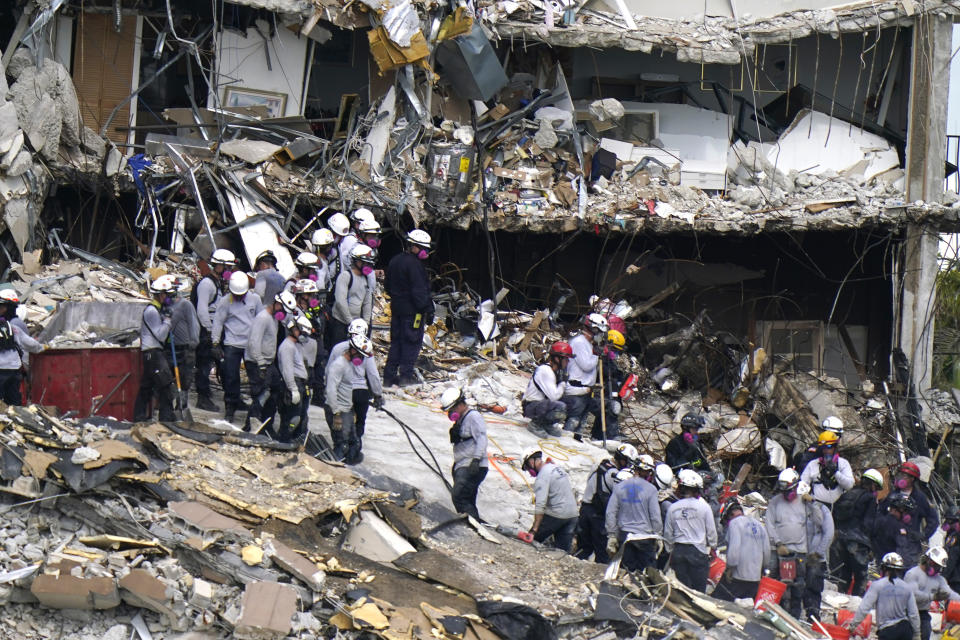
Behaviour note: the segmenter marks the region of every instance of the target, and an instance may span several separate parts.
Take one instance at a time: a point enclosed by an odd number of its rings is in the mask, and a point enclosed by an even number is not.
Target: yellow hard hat
[[[623,350],[625,346],[625,337],[621,332],[617,330],[612,329],[607,332],[607,340],[610,345],[619,350]]]
[[[832,431],[824,431],[819,434],[818,441],[818,445],[836,445],[839,439],[836,433]]]

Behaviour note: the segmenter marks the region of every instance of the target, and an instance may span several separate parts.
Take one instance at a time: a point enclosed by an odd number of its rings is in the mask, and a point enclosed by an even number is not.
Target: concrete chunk
[[[274,540],[266,545],[268,554],[275,563],[315,591],[321,591],[325,581],[326,574],[314,564],[289,547],[278,541]]]
[[[288,635],[292,628],[292,619],[297,610],[297,592],[292,586],[273,582],[253,582],[247,586],[242,597],[240,618],[237,623],[234,634],[236,638],[256,640],[274,638],[282,638]]]
[[[114,579],[105,577],[89,578],[81,578],[70,575],[57,576],[44,574],[36,577],[31,586],[31,592],[43,606],[59,609],[108,609],[116,607],[120,604],[120,598]]]
[[[162,614],[173,615],[170,605],[172,598],[172,589],[145,570],[135,569],[119,580],[119,584],[122,590],[122,600],[132,606],[145,608]]]

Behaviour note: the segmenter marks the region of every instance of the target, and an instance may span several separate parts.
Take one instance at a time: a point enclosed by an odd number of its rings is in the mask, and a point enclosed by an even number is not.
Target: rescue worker
[[[819,437],[817,442],[812,444],[808,447],[796,453],[793,460],[793,466],[800,474],[811,461],[821,456],[819,450],[820,446]],[[829,416],[821,422],[821,432],[825,431],[834,433],[837,437],[837,446],[839,446],[839,440],[842,438],[844,427],[842,420],[835,416]]]
[[[352,378],[353,389],[352,394],[352,404],[354,419],[354,428],[357,438],[361,443],[365,428],[366,416],[372,400],[374,408],[379,409],[383,408],[383,389],[381,379],[376,367],[375,359],[371,357],[364,357],[362,364],[355,371]],[[367,337],[369,326],[363,319],[356,319],[347,327],[350,338],[332,347],[326,367],[328,371],[332,363],[336,362],[350,347],[353,336]],[[332,425],[333,414],[325,410],[328,426]],[[329,375],[327,370],[324,375]]]
[[[895,552],[902,556],[901,551],[911,555],[916,549],[916,542],[911,539],[911,533],[908,529],[907,525],[911,519],[911,515],[916,509],[916,504],[910,496],[898,495],[889,501],[883,500],[887,504],[884,512],[883,502],[878,508],[878,515],[871,539],[875,556],[880,557],[889,552]]]
[[[453,447],[453,481],[452,502],[457,513],[465,513],[480,521],[477,505],[478,490],[488,472],[487,445],[487,425],[480,412],[468,406],[462,390],[458,388],[451,388],[444,391],[441,397],[441,407],[453,424],[449,432],[450,440]]]
[[[599,355],[602,351],[608,331],[607,320],[600,314],[592,313],[585,316],[580,331],[569,342],[573,354],[567,368],[568,380],[562,400],[568,409],[564,430],[572,433],[575,437],[580,436],[585,417],[599,409],[599,404],[591,393],[598,380]]]
[[[920,469],[915,463],[909,461],[902,463],[893,481],[895,490],[891,491],[880,505],[881,514],[899,496],[909,497],[913,503],[913,509],[901,514],[900,524],[907,534],[903,542],[904,546],[898,551],[903,559],[905,568],[913,567],[918,561],[923,545],[933,534],[939,526],[939,518],[936,510],[932,507],[928,498],[916,484],[920,479]]]
[[[945,549],[941,547],[932,547],[922,556],[918,565],[908,570],[904,577],[904,581],[913,588],[920,619],[920,632],[921,640],[929,640],[932,629],[930,611],[930,606],[934,601],[941,602],[945,600],[952,602],[960,602],[960,595],[951,588],[942,574],[947,565],[948,555]]]
[[[361,243],[365,244],[372,249],[378,249],[381,243],[380,236],[382,231],[381,226],[375,219],[359,220],[356,226],[357,234]]]
[[[134,408],[134,421],[138,422],[150,420],[152,412],[149,407],[152,397],[156,394],[159,420],[163,422],[175,422],[174,407],[174,377],[165,354],[165,346],[171,326],[170,315],[174,295],[179,285],[177,279],[171,275],[163,275],[150,283],[149,288],[152,298],[143,311],[140,332],[142,367],[142,374]]]
[[[353,247],[349,268],[341,272],[337,279],[335,287],[335,300],[332,312],[332,333],[333,345],[346,340],[348,336],[347,327],[354,319],[362,319],[369,324],[372,318],[373,291],[366,276],[373,271],[372,250],[363,244]]]
[[[796,561],[796,578],[789,584],[783,600],[785,609],[796,618],[801,619],[801,611],[805,609],[807,614],[819,619],[821,597],[825,576],[824,560],[833,538],[834,530],[833,522],[829,509],[810,495],[810,487],[799,480],[797,472],[792,468],[788,468],[779,473],[777,485],[778,494],[770,500],[766,515],[766,530],[781,562],[792,559]]]
[[[844,492],[852,488],[855,482],[851,465],[846,459],[839,456],[837,450],[838,437],[834,431],[823,431],[818,437],[818,456],[809,462],[805,468],[801,470],[801,481],[811,486],[813,497],[820,502],[830,505],[834,504]]]
[[[281,275],[277,269],[277,259],[272,250],[266,250],[259,255],[255,261],[255,272],[256,270],[254,291],[262,301],[269,301],[274,300],[276,295],[283,291],[287,280]]]
[[[16,315],[16,309],[19,304],[18,293],[12,289],[2,289],[0,293],[0,399],[7,404],[19,406],[23,404],[23,395],[21,389],[23,377],[22,372],[25,356],[23,352],[39,352],[43,350],[43,346],[29,335],[22,321]]]
[[[288,291],[292,292],[299,280],[310,280],[317,283],[319,279],[318,271],[319,259],[317,255],[311,252],[300,252],[294,262],[298,272],[291,278],[287,280],[284,286],[284,291]]]
[[[543,452],[535,447],[526,451],[522,458],[521,469],[536,478],[534,485],[534,519],[529,532],[536,542],[543,543],[552,537],[554,547],[570,553],[577,521],[577,510],[576,499],[567,473],[548,458],[544,461]]]
[[[181,411],[187,407],[190,387],[194,376],[195,356],[200,340],[200,326],[197,312],[195,306],[190,299],[190,279],[180,281],[171,309],[171,329],[169,335],[174,347],[176,358],[175,362],[170,347],[164,350],[169,365],[172,371],[175,364],[179,372],[181,388],[179,396],[176,401],[176,405]]]
[[[566,385],[566,370],[573,351],[567,342],[560,341],[554,343],[550,348],[546,362],[538,366],[527,385],[521,401],[523,416],[531,420],[528,429],[540,438],[551,436],[558,437],[562,434],[557,424],[563,423],[566,416],[566,405],[562,400]]]
[[[360,229],[361,225],[366,222],[376,222],[374,214],[368,209],[364,207],[360,207],[352,212],[349,217],[351,223],[351,227],[353,231],[362,242],[363,238],[361,238]]]
[[[320,289],[317,281],[301,278],[292,290],[296,296],[299,311],[311,322],[312,330],[309,340],[315,344],[315,356],[313,364],[308,364],[308,370],[311,366],[309,385],[311,389],[311,404],[320,407],[324,407],[324,374],[329,352],[324,343],[328,315],[324,306],[325,292]]]
[[[605,358],[602,368],[603,374],[601,381],[600,397],[606,404],[602,413],[599,408],[600,398],[594,403],[593,412],[594,419],[591,434],[592,440],[616,440],[619,436],[619,415],[622,409],[622,402],[619,396],[619,392],[626,378],[623,373],[617,365],[617,358],[623,351],[625,347],[625,338],[621,332],[611,329],[607,331],[606,344],[600,357]]]
[[[229,293],[218,302],[211,333],[212,347],[212,354],[215,360],[220,362],[221,379],[224,392],[224,414],[226,421],[233,422],[236,410],[246,410],[250,407],[244,404],[241,399],[240,364],[246,350],[254,317],[263,309],[260,297],[249,289],[249,279],[246,273],[238,271],[231,274],[228,287]]]
[[[430,293],[430,283],[424,264],[431,249],[431,237],[426,231],[415,229],[407,233],[405,250],[392,258],[387,266],[384,282],[385,293],[389,296],[391,308],[390,346],[384,372],[384,378],[386,386],[418,384],[414,369],[422,345],[424,328],[432,323],[434,315],[434,306]]]
[[[654,475],[654,484],[658,489],[658,500],[660,505],[661,515],[665,523],[667,512],[672,504],[678,500],[678,496],[674,490],[675,476],[673,471],[670,466],[664,463],[659,463],[655,466]],[[669,555],[665,550],[661,550],[657,560],[657,569],[661,571],[665,570],[669,559]]]
[[[259,311],[252,322],[244,356],[245,368],[250,386],[251,404],[245,421],[244,430],[257,434],[267,425],[271,425],[268,431],[274,437],[279,436],[279,426],[273,422],[279,399],[271,393],[271,387],[278,387],[275,373],[271,374],[270,369],[274,364],[281,336],[281,327],[288,317],[296,315],[297,307],[295,295],[288,291],[283,291]]]
[[[582,497],[578,519],[577,538],[577,557],[585,560],[593,556],[596,563],[609,563],[605,523],[607,506],[616,482],[616,476],[619,471],[631,468],[638,457],[638,451],[631,445],[623,442],[613,454],[613,459],[604,459],[588,477]]]
[[[902,579],[904,568],[903,560],[897,553],[887,553],[881,560],[882,577],[871,582],[853,618],[843,626],[849,630],[856,629],[870,612],[875,610],[878,640],[921,640],[921,623],[913,588]]]
[[[605,525],[607,533],[607,553],[612,556],[623,545],[621,566],[628,571],[641,571],[655,564],[657,556],[658,540],[663,532],[664,525],[659,505],[657,489],[646,480],[637,474],[615,485],[605,513]],[[640,469],[635,465],[635,472]]]
[[[677,579],[686,586],[701,592],[705,591],[709,574],[710,557],[717,545],[718,539],[714,515],[710,507],[700,496],[703,486],[703,481],[699,473],[689,469],[682,469],[678,475],[678,490],[679,500],[669,507],[664,525],[663,534],[666,550],[670,553],[669,566],[673,568]]]
[[[339,356],[335,357],[331,354],[330,362],[327,366],[325,400],[332,413],[331,430],[335,458],[349,465],[360,463],[363,458],[361,451],[362,444],[357,432],[353,402],[354,381],[356,377],[364,375],[367,360],[372,361],[373,347],[372,342],[365,335],[354,335],[350,337],[348,348]]]
[[[346,215],[338,212],[332,215],[327,221],[327,225],[334,235],[337,255],[337,263],[334,264],[334,272],[331,279],[335,282],[340,273],[349,270],[350,266],[350,252],[357,243],[357,237],[352,233],[350,222]]]
[[[951,588],[960,592],[960,508],[954,505],[948,505],[943,514],[944,547],[948,554],[948,562],[943,574]]]
[[[320,347],[313,324],[298,308],[296,312],[301,331],[298,337],[298,343],[300,347],[307,373],[306,391],[301,406],[301,419],[299,429],[299,434],[307,434],[309,429],[309,408],[313,402],[314,385]]]
[[[276,430],[279,441],[288,443],[298,441],[306,431],[306,425],[302,424],[303,404],[307,399],[307,372],[301,348],[301,338],[305,337],[303,332],[311,329],[309,321],[301,315],[289,314],[283,319],[286,336],[279,345],[276,357],[277,365],[285,392],[279,400],[280,424]]]
[[[195,381],[197,392],[196,408],[208,411],[219,411],[219,406],[212,402],[209,375],[215,363],[211,353],[212,347],[211,336],[214,316],[217,305],[222,296],[222,291],[237,265],[237,260],[233,253],[226,249],[216,249],[208,263],[212,271],[203,276],[193,289],[191,297],[195,304],[200,328],[200,334],[195,357]]]
[[[324,292],[328,291],[332,288],[335,265],[330,264],[331,260],[336,258],[334,246],[335,240],[333,233],[327,228],[321,228],[314,232],[311,240],[311,244],[313,248],[313,253],[317,256],[318,260],[316,267],[317,279],[316,281],[319,289]]]
[[[718,583],[713,593],[713,597],[731,602],[740,598],[755,598],[764,569],[768,564],[770,548],[769,537],[763,524],[755,518],[745,515],[742,506],[736,498],[730,498],[723,505],[720,515],[721,523],[725,526],[727,539],[726,567],[723,578]]]
[[[711,468],[699,443],[699,431],[705,424],[705,418],[687,412],[681,419],[681,433],[672,438],[668,443],[665,451],[666,463],[676,471],[684,468],[688,468],[698,471],[710,472]]]
[[[883,489],[883,476],[875,469],[867,469],[861,476],[860,484],[847,491],[834,503],[832,511],[836,533],[835,540],[831,548],[831,568],[836,570],[840,580],[839,591],[862,597],[866,588],[866,577],[871,551],[871,536],[877,517],[877,496],[879,491]]]

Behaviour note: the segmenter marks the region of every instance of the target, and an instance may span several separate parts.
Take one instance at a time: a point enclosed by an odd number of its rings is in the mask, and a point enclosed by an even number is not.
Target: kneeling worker
[[[487,445],[487,427],[485,421],[479,412],[469,407],[461,389],[452,388],[445,390],[441,396],[441,407],[453,423],[449,433],[454,455],[453,478],[453,503],[457,513],[465,513],[480,521],[476,503],[478,490],[488,472]]]

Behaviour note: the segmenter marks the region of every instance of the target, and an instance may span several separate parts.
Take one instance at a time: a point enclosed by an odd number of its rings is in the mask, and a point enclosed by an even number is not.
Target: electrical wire
[[[385,408],[381,408],[382,411],[400,425],[409,444],[414,453],[427,467],[430,470],[441,479],[451,496],[453,495],[453,487],[446,478],[442,470],[440,465],[429,446],[415,430],[404,422],[393,413]],[[429,462],[421,453],[411,437],[411,433],[417,439],[430,457]]]

